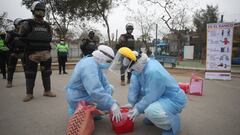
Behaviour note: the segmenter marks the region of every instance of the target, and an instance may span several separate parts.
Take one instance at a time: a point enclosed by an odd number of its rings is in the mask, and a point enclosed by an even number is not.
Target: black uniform
[[[9,54],[8,67],[8,78],[7,76],[8,83],[11,83],[13,79],[13,75],[15,71],[18,59],[20,58],[22,63],[23,69],[25,69],[25,63],[24,52],[26,44],[27,43],[23,42],[19,36],[19,35],[16,30],[12,30],[14,31],[10,31],[7,33],[6,40],[7,45],[10,50],[9,51],[10,56]]]
[[[80,48],[82,52],[83,56],[87,56],[93,54],[91,53],[97,49],[97,45],[98,43],[97,39],[93,38],[85,38],[85,40],[84,38],[82,42],[84,43],[81,45],[80,44]]]
[[[131,34],[126,34],[128,33],[124,34],[123,34],[120,36],[118,44],[116,46],[116,51],[122,47],[127,47],[132,50],[135,50],[135,40],[133,35]],[[128,67],[126,67],[122,65],[120,71],[121,77],[121,81],[124,82],[125,80],[125,72],[127,68]],[[127,76],[128,80],[128,84],[130,82],[131,74],[131,72],[126,73],[128,74]]]
[[[20,34],[22,34],[24,39],[27,44],[25,49],[26,61],[25,68],[26,84],[27,94],[33,94],[33,90],[37,73],[38,63],[40,63],[43,84],[45,91],[46,92],[51,90],[50,77],[52,73],[51,66],[52,60],[50,52],[51,48],[50,43],[52,39],[52,33],[50,25],[46,22],[45,21],[39,22],[34,21],[36,20],[30,19],[23,22],[20,32]]]
[[[0,36],[0,43],[1,41],[0,45],[1,43],[0,48],[0,69],[3,76],[3,79],[6,79],[6,70],[8,58],[9,52],[5,42],[5,34],[1,33]]]

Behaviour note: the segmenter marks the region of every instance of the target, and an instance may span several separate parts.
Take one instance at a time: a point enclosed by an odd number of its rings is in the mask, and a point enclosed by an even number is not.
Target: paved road
[[[0,135],[64,135],[67,123],[69,117],[67,113],[67,104],[65,98],[64,86],[66,85],[71,73],[67,75],[58,75],[56,70],[54,71],[52,77],[52,90],[57,94],[57,98],[50,98],[42,96],[43,90],[40,73],[38,73],[34,91],[34,100],[26,103],[21,101],[25,94],[25,81],[23,73],[21,72],[16,73],[14,77],[14,87],[9,89],[5,88],[6,80],[0,79]],[[234,78],[230,81],[224,81],[204,80],[204,96],[199,97],[197,96],[189,96],[189,101],[186,107],[181,114],[182,122],[181,120],[182,128],[180,135],[240,135],[240,88],[239,86],[240,78]],[[136,120],[134,132],[126,135],[160,135],[162,131],[154,126],[146,126],[142,123],[143,115]],[[127,102],[127,86],[121,87],[119,79],[112,75],[108,74],[109,77],[112,83],[116,88],[114,96],[122,106]],[[103,120],[96,122],[96,129],[93,135],[114,135],[107,115]],[[179,82],[187,82],[191,78],[183,74],[177,74],[176,79]]]

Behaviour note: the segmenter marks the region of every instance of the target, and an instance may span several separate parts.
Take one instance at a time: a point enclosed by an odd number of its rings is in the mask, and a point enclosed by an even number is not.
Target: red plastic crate
[[[134,128],[134,124],[132,120],[130,120],[129,116],[128,118],[128,113],[129,109],[127,108],[121,108],[120,110],[122,113],[122,118],[120,122],[116,122],[115,119],[113,122],[112,117],[112,112],[110,115],[110,119],[112,124],[112,128],[116,134],[121,134],[126,133],[133,132]]]

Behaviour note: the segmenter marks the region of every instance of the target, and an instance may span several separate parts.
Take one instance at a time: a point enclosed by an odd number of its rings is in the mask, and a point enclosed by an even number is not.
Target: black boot
[[[65,63],[63,66],[63,74],[68,74],[65,70]]]
[[[11,88],[12,86],[12,81],[8,81],[6,88],[7,86],[7,88]]]
[[[61,66],[59,64],[59,74],[61,74]]]
[[[3,79],[6,79],[6,74],[3,74]]]

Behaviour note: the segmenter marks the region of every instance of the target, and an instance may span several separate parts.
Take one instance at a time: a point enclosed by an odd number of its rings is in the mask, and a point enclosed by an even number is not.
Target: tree
[[[148,47],[147,41],[150,41],[151,39],[151,33],[157,21],[155,15],[156,14],[155,11],[151,12],[147,7],[144,6],[140,9],[142,10],[138,9],[137,10],[136,12],[130,9],[131,15],[127,16],[128,20],[127,18],[128,21],[133,21],[136,25],[136,27],[140,28],[141,32],[141,36],[142,42],[146,48],[146,52],[151,53],[150,50],[149,45]],[[139,47],[138,49],[140,49]]]
[[[142,4],[150,3],[153,7],[154,6],[158,7],[158,10],[162,11],[161,14],[161,18],[159,18],[160,20],[164,22],[165,25],[172,34],[173,35],[174,35],[177,40],[177,49],[178,51],[183,48],[182,47],[185,37],[184,39],[184,34],[188,31],[187,24],[189,19],[186,13],[188,9],[188,5],[185,0],[142,0],[141,3]],[[179,53],[178,56],[180,55]]]
[[[0,32],[6,31],[8,27],[12,24],[13,21],[8,19],[6,19],[7,15],[7,14],[8,13],[4,12],[0,14]]]
[[[44,2],[46,5],[46,18],[49,23],[53,24],[53,28],[59,36],[59,38],[65,38],[66,35],[68,31],[69,26],[71,23],[71,22],[75,21],[76,17],[75,19],[69,12],[68,3],[66,0],[45,0]],[[22,0],[22,5],[24,5],[28,8],[30,9],[32,4],[35,0]]]
[[[196,28],[197,33],[198,32],[202,32],[204,31],[206,32],[207,23],[216,23],[218,20],[219,13],[218,12],[218,6],[207,5],[206,9],[197,10],[194,15],[193,18],[193,23]]]
[[[101,21],[101,17],[103,19],[106,24],[108,32],[108,36],[110,37],[109,29],[109,25],[107,19],[107,12],[113,7],[115,7],[113,5],[123,1],[125,0],[113,0],[115,1],[109,0],[45,0],[45,2],[47,6],[47,16],[48,20],[52,22],[56,28],[55,29],[59,34],[61,33],[64,37],[68,29],[69,25],[74,25],[74,22],[78,20],[83,21]],[[22,5],[26,5],[29,9],[34,0],[22,0]]]
[[[206,52],[206,42],[207,28],[207,24],[210,23],[216,23],[218,20],[219,13],[218,12],[218,6],[207,5],[206,8],[207,9],[201,9],[196,11],[193,16],[193,23],[196,28],[196,31],[198,35],[199,39],[199,44],[196,46],[200,46],[198,47],[202,49],[198,51],[201,51],[200,55],[203,60],[205,60]]]

